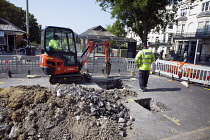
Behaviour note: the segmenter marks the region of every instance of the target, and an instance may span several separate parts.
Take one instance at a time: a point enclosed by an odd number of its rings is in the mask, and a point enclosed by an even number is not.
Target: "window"
[[[180,23],[177,27],[177,32],[178,34],[181,30],[181,25]]]
[[[168,43],[171,43],[172,41],[172,33],[169,33],[168,38]]]
[[[210,10],[209,5],[210,7],[210,2],[205,2],[207,3],[203,3],[202,6],[202,11],[206,11]]]
[[[187,9],[181,9],[181,14],[179,15],[183,16],[186,16],[187,12]]]
[[[180,44],[179,43],[178,48],[177,54],[180,55],[181,55],[182,48],[182,44]]]
[[[165,43],[166,38],[166,34],[164,34],[163,37],[163,42]]]
[[[185,33],[184,32],[185,24],[182,24],[182,27],[181,34]]]
[[[210,31],[209,21],[206,21],[205,24],[204,28],[204,32],[206,32]]]
[[[4,36],[0,36],[0,45],[6,45],[5,37]]]
[[[75,44],[73,36],[73,31],[69,30],[70,29],[66,29],[60,28],[62,29],[51,28],[47,28],[46,31],[46,43],[45,41],[46,46],[46,50],[49,51],[67,52],[74,53],[76,52]]]
[[[168,29],[173,29],[173,23],[171,23],[168,25]]]
[[[155,42],[159,42],[159,37],[156,37]]]
[[[204,22],[203,21],[198,23],[198,27],[197,32],[202,32],[204,27]]]

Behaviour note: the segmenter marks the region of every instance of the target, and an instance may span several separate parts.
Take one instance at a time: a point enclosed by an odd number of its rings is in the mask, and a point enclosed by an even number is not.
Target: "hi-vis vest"
[[[135,63],[139,65],[139,69],[142,70],[150,70],[150,67],[151,65],[155,60],[154,54],[148,49],[143,49],[143,50],[138,52],[135,58]]]
[[[49,46],[50,46],[54,48],[56,50],[61,50],[61,49],[58,45],[58,41],[54,39],[52,39],[51,41],[50,39]]]

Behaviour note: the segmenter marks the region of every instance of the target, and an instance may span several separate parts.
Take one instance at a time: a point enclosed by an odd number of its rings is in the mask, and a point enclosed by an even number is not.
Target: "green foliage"
[[[127,33],[126,33],[124,24],[120,23],[121,22],[117,20],[113,25],[107,25],[107,26],[106,30],[119,37],[125,37]],[[117,47],[122,45],[120,44],[123,44],[116,41],[111,41],[111,47],[114,48],[119,48]]]
[[[144,44],[147,44],[147,38],[148,34],[152,29],[157,32],[158,32],[165,29],[167,24],[170,22],[175,22],[174,18],[177,10],[177,2],[181,0],[128,0],[96,0],[102,8],[104,10],[108,9],[112,10],[110,12],[112,16],[112,18],[116,18],[118,23],[119,22],[125,26],[126,26],[139,35],[141,39]],[[171,10],[167,9],[167,5],[171,5]]]
[[[120,49],[128,49],[128,46],[124,45],[120,46]]]
[[[19,7],[17,7],[13,4],[10,3],[5,0],[0,0],[0,18],[2,18],[8,21],[24,31],[26,31],[26,11]],[[37,41],[35,42],[40,43],[40,30],[38,25],[37,20],[34,16],[34,15],[29,13],[29,24],[30,26],[29,31],[31,36],[30,37],[30,42],[32,42]]]
[[[125,30],[125,27],[123,23],[122,23],[118,20],[111,26],[112,25],[108,25],[106,30],[119,37],[125,37],[127,33]]]
[[[142,50],[142,46],[141,45],[137,45],[136,50]]]
[[[120,57],[127,57],[127,49],[120,49]]]

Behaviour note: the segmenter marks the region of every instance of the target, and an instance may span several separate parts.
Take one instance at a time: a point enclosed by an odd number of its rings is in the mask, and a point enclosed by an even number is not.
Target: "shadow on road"
[[[148,92],[155,92],[160,91],[164,92],[171,91],[178,91],[182,89],[180,88],[157,88],[153,89],[147,89]]]

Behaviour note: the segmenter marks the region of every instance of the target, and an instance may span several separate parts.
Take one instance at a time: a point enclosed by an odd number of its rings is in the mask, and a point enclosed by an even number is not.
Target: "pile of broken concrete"
[[[31,139],[46,140],[50,139],[73,140],[83,139],[86,140],[121,140],[126,138],[126,133],[127,129],[132,129],[134,118],[129,115],[129,110],[122,104],[122,100],[129,96],[137,96],[136,92],[130,90],[125,88],[121,89],[106,90],[83,87],[79,85],[71,84],[69,85],[60,85],[53,91],[45,87],[41,87],[40,85],[27,86],[23,85],[11,87],[0,91],[0,138],[5,140],[10,139],[26,140]]]

